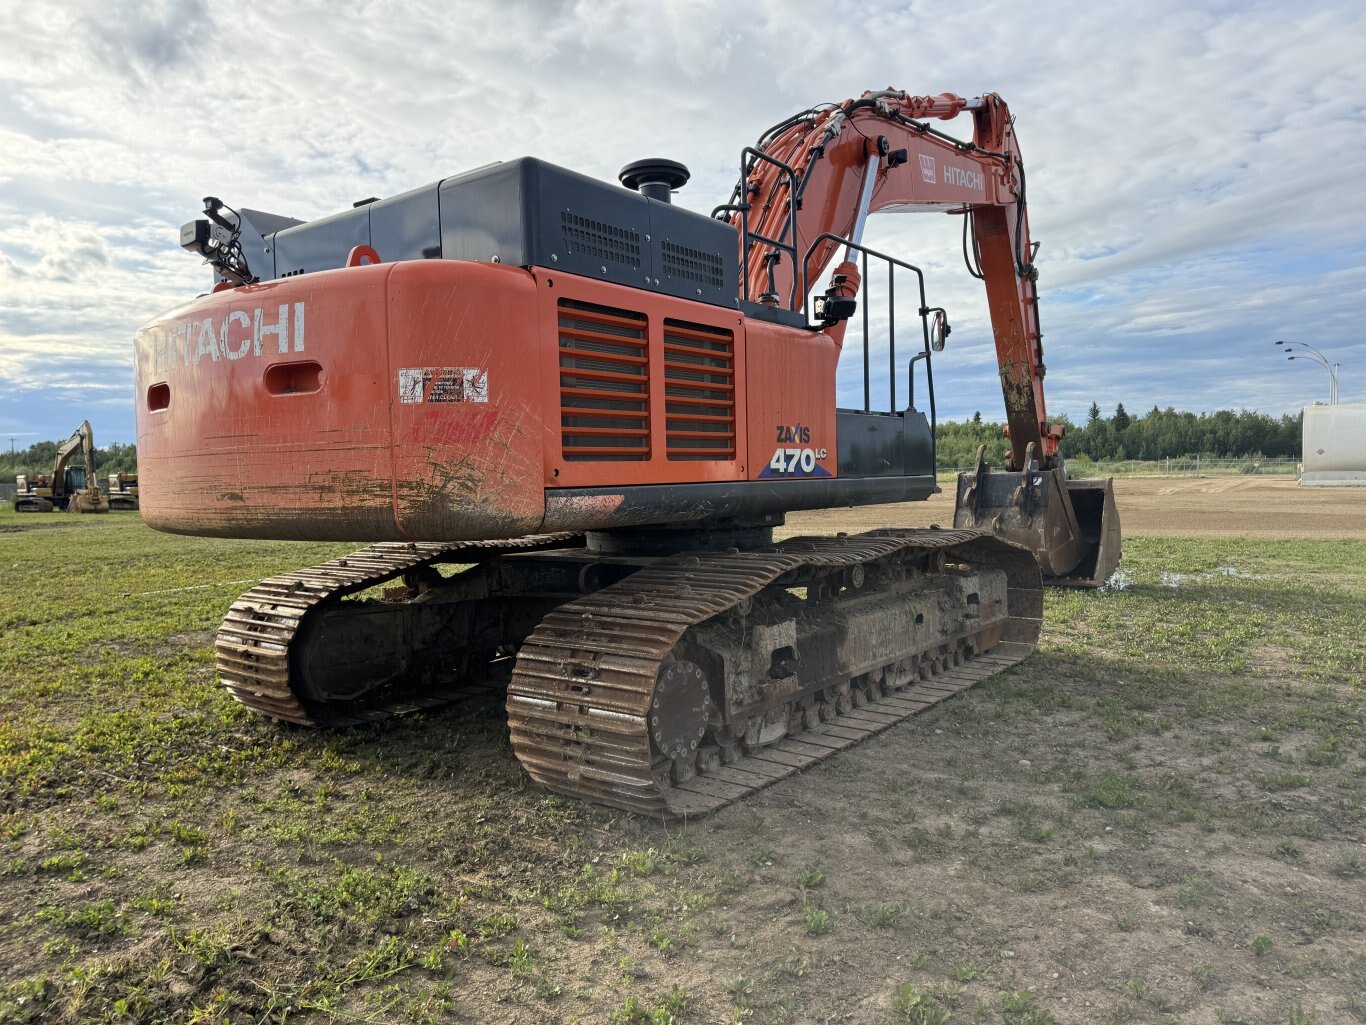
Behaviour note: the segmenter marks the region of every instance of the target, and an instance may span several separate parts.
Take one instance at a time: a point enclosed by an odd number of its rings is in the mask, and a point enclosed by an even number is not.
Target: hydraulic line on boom
[[[965,216],[965,260],[971,233],[970,273],[984,281],[990,310],[1011,447],[1003,472],[991,472],[980,449],[976,468],[958,481],[954,526],[985,529],[1029,547],[1037,555],[1048,583],[1096,587],[1109,577],[1118,561],[1120,537],[1111,481],[1069,480],[1058,449],[1065,427],[1048,421],[1043,386],[1045,371],[1038,307],[1036,249],[1029,236],[1024,165],[1009,109],[995,93],[969,99],[952,94],[917,96],[885,89],[839,105],[809,111],[770,130],[754,149],[728,206],[717,209],[741,232],[746,290],[766,296],[805,296],[839,249],[839,236],[860,243],[867,215],[879,211],[941,211]],[[849,317],[859,282],[849,247],[819,308],[830,322]],[[956,140],[925,123],[923,119],[950,119],[962,113],[973,115],[973,141]],[[786,243],[798,254],[811,252],[804,265],[782,259],[785,250],[772,243]]]

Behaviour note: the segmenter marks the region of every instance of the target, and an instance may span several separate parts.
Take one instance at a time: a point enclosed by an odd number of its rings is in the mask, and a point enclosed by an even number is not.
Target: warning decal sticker
[[[405,404],[436,403],[488,403],[487,368],[436,367],[432,368],[401,368],[398,372],[398,388],[400,403]]]

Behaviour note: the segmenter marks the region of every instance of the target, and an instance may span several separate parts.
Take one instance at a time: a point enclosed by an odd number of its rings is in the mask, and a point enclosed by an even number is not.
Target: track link
[[[531,776],[556,791],[636,812],[671,817],[705,814],[816,763],[1024,659],[1036,645],[1042,616],[1042,589],[1037,563],[1027,550],[973,530],[887,530],[844,538],[798,538],[761,551],[689,554],[659,561],[616,584],[550,612],[520,649],[507,696],[512,745]],[[809,714],[782,740],[745,750],[735,746],[728,757],[698,759],[696,776],[671,782],[652,746],[649,724],[659,673],[689,629],[730,610],[746,610],[759,593],[806,568],[849,569],[912,553],[941,553],[950,561],[1006,571],[1009,617],[1003,626],[979,635],[967,632],[926,648],[913,680],[900,681],[890,672],[872,684],[870,673],[849,681],[851,700],[824,704],[817,717]]]
[[[407,542],[381,542],[321,565],[265,579],[240,596],[229,609],[216,636],[216,663],[220,682],[236,700],[256,712],[276,719],[304,725],[346,725],[396,715],[494,691],[488,680],[461,681],[389,702],[363,706],[348,704],[322,707],[304,700],[291,688],[291,659],[298,636],[309,619],[346,596],[403,576],[409,572],[440,562],[480,562],[509,553],[550,548],[577,540],[580,534],[533,535],[514,540],[446,544]]]

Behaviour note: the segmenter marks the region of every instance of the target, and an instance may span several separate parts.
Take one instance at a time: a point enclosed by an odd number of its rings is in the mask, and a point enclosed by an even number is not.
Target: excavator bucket
[[[108,499],[97,489],[92,489],[75,492],[71,497],[67,506],[67,513],[106,513],[110,511],[110,505]]]
[[[1111,578],[1121,558],[1121,533],[1114,493],[1112,478],[1099,479],[1066,479],[1067,490],[1081,535],[1084,549],[1082,561],[1067,575],[1045,581],[1058,586],[1099,587]]]
[[[1045,583],[1057,586],[1098,587],[1108,580],[1121,558],[1120,529],[1111,480],[1070,480],[1060,468],[992,472],[986,462],[984,450],[979,449],[976,470],[958,475],[954,527],[984,530],[1031,549],[1040,564]]]

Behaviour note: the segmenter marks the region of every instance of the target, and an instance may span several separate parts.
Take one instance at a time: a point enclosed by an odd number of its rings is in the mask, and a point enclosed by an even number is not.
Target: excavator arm
[[[763,140],[729,213],[730,222],[752,234],[783,242],[792,241],[803,267],[763,243],[746,246],[744,273],[751,298],[804,297],[838,253],[840,244],[827,238],[812,247],[813,241],[827,233],[860,242],[867,215],[881,211],[942,211],[967,217],[973,267],[986,284],[1012,446],[1009,468],[1021,468],[1031,442],[1041,467],[1055,465],[1062,428],[1048,423],[1043,390],[1044,373],[1036,287],[1026,207],[1023,165],[1007,105],[993,93],[971,100],[948,93],[932,97],[885,90],[798,117]],[[929,126],[923,119],[950,119],[971,111],[975,125],[973,142],[959,141]],[[848,278],[850,268],[843,264],[835,272]]]
[[[53,468],[53,497],[66,498],[68,512],[107,512],[109,508],[107,500],[99,490],[95,474],[93,432],[87,419],[58,449]],[[66,477],[68,463],[77,451],[81,452],[86,474],[86,488],[68,491]]]
[[[1007,104],[995,93],[969,99],[949,93],[926,97],[885,89],[836,105],[808,110],[773,127],[747,153],[731,203],[720,209],[741,233],[745,298],[798,308],[840,252],[833,235],[860,244],[867,216],[880,211],[935,211],[964,216],[964,256],[973,275],[984,281],[989,306],[1011,447],[1003,473],[992,474],[981,451],[976,470],[961,477],[954,525],[988,529],[1034,549],[1046,576],[1059,583],[1095,586],[1107,579],[1119,557],[1119,534],[1110,482],[1068,481],[1058,450],[1065,429],[1048,421],[1033,242],[1029,232],[1024,164]],[[820,306],[847,318],[859,283],[852,250],[846,250]],[[927,122],[971,114],[975,128],[971,142],[953,138]],[[842,323],[829,333],[842,341]]]
[[[84,421],[76,431],[64,442],[57,449],[52,471],[52,487],[55,496],[65,497],[67,493],[66,478],[66,470],[72,456],[78,451],[82,451],[88,476],[93,470],[93,447],[92,432],[88,421]]]

